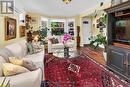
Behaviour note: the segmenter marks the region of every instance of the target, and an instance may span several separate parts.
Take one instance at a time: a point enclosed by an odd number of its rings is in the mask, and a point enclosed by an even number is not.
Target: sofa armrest
[[[12,76],[6,77],[6,83],[9,79],[10,81],[10,86],[13,87],[40,87],[42,79],[42,71],[40,68],[34,71],[32,71],[25,73],[24,73]],[[0,77],[0,82],[2,82],[5,77]]]

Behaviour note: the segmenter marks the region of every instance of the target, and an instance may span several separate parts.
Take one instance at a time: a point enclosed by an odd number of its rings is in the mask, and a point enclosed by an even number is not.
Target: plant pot
[[[105,60],[106,62],[107,60],[107,53],[105,52],[103,52],[103,56]]]

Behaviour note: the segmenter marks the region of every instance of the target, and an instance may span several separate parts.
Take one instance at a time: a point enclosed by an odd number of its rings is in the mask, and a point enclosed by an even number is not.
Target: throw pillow
[[[54,40],[54,44],[60,43],[59,42],[57,38],[56,37]]]
[[[0,57],[0,77],[4,76],[3,75],[2,68],[2,64],[7,62],[5,60],[1,55]]]
[[[11,63],[17,65],[22,66],[23,62],[24,61],[20,58],[13,57],[9,57],[10,64]]]
[[[36,66],[32,61],[28,60],[26,59],[27,58],[23,59],[23,64],[21,65],[31,71],[36,70],[38,68]]]
[[[9,59],[10,63],[17,65],[22,66],[26,68],[31,71],[38,69],[37,68],[35,64],[31,61],[26,59],[27,58],[22,58],[10,57]]]
[[[48,40],[50,40],[52,44],[56,44],[59,43],[58,39],[56,38],[51,38]]]
[[[38,52],[42,51],[42,45],[41,47],[40,42],[33,42],[32,45],[33,45],[34,53],[38,53]]]
[[[34,52],[33,46],[31,42],[27,43],[26,43],[28,51],[29,54],[33,54]]]
[[[6,48],[2,48],[4,49],[0,49],[0,56],[1,56],[7,61],[5,62],[9,62],[9,59],[7,59],[11,56],[14,56],[11,51]]]
[[[4,63],[3,66],[3,72],[4,76],[10,76],[19,74],[27,72],[29,72],[29,70],[21,66],[16,65],[9,63]]]

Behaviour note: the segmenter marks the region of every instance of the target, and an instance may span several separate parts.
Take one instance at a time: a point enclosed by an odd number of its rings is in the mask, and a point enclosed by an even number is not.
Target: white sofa
[[[37,66],[38,67],[40,67],[37,70],[28,72],[26,73],[16,75],[7,77],[6,81],[7,80],[10,79],[10,83],[11,87],[40,87],[41,83],[41,81],[45,79],[44,76],[44,50],[40,52],[35,54],[29,55],[27,53],[26,41],[23,40],[23,41],[18,42],[7,46],[1,49],[0,50],[0,77],[1,75],[0,80],[0,82],[2,82],[4,78],[2,75],[2,63],[7,62],[8,62],[8,57],[14,56],[16,57],[27,58],[27,60],[30,60],[34,62]]]
[[[64,49],[64,44],[62,43],[63,39],[63,36],[51,36],[47,38],[53,38],[53,37],[58,39],[58,42],[60,42],[56,44],[52,44],[50,40],[48,40],[48,53],[52,53],[57,49]],[[76,42],[73,40],[71,40],[67,42],[67,46],[68,46],[70,50],[75,50],[76,48]]]

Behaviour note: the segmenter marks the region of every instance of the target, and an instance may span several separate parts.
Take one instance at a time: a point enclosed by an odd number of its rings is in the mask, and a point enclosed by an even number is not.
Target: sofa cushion
[[[23,57],[24,55],[23,56],[22,51],[23,53],[22,48],[19,43],[13,43],[15,44],[11,44],[5,47],[6,48],[16,57]]]
[[[60,43],[56,44],[52,44],[52,48],[54,49],[59,48],[64,48],[64,44],[63,43]],[[72,42],[67,42],[67,44],[66,45],[71,48],[75,46],[76,45]]]
[[[5,60],[1,55],[0,58],[0,77],[4,76],[3,75],[2,66],[2,64],[7,62]]]
[[[14,57],[9,57],[9,62],[16,65],[22,66],[23,62],[23,59],[22,58]]]
[[[31,71],[33,71],[37,69],[36,65],[30,60],[27,60],[27,58],[25,58],[24,57],[22,66],[26,68]]]
[[[39,67],[43,68],[44,56],[44,51],[41,51],[41,52],[30,55],[25,56],[26,59],[27,57],[27,60],[31,60],[37,67]]]
[[[61,43],[63,42],[63,36],[57,36],[57,38],[60,44]]]
[[[11,51],[6,48],[4,48],[0,50],[0,56],[1,56],[7,61],[5,62],[9,62],[9,59],[8,58],[12,56],[14,56]]]
[[[4,63],[3,66],[3,70],[4,76],[10,76],[19,74],[27,72],[29,72],[29,70],[21,66],[16,65],[9,63]]]
[[[75,42],[73,41],[68,41],[67,44],[67,46],[71,48],[75,46]]]
[[[30,55],[34,53],[34,51],[32,43],[26,43],[28,51],[28,55],[29,53]]]
[[[58,39],[56,38],[51,38],[48,40],[50,40],[52,44],[56,44],[59,43]]]
[[[56,44],[52,44],[52,47],[53,49],[58,48],[64,48],[64,47],[63,43],[60,43]]]
[[[10,63],[17,65],[22,66],[26,68],[31,71],[38,69],[37,68],[35,64],[30,60],[27,60],[27,58],[22,58],[10,57],[9,59]]]
[[[33,47],[34,53],[38,53],[38,52],[42,51],[42,47],[40,43],[41,42],[34,42],[32,43]]]
[[[10,81],[10,86],[13,87],[40,87],[40,85],[42,78],[41,80],[42,76],[41,69],[37,69],[37,70],[29,72],[16,75],[6,77],[6,84],[9,79]],[[1,83],[5,77],[1,77],[0,80]],[[44,78],[43,80],[45,80]]]
[[[27,44],[26,40],[23,40],[19,42],[20,46],[22,47],[22,51],[23,57],[27,55],[27,47],[26,42]]]

